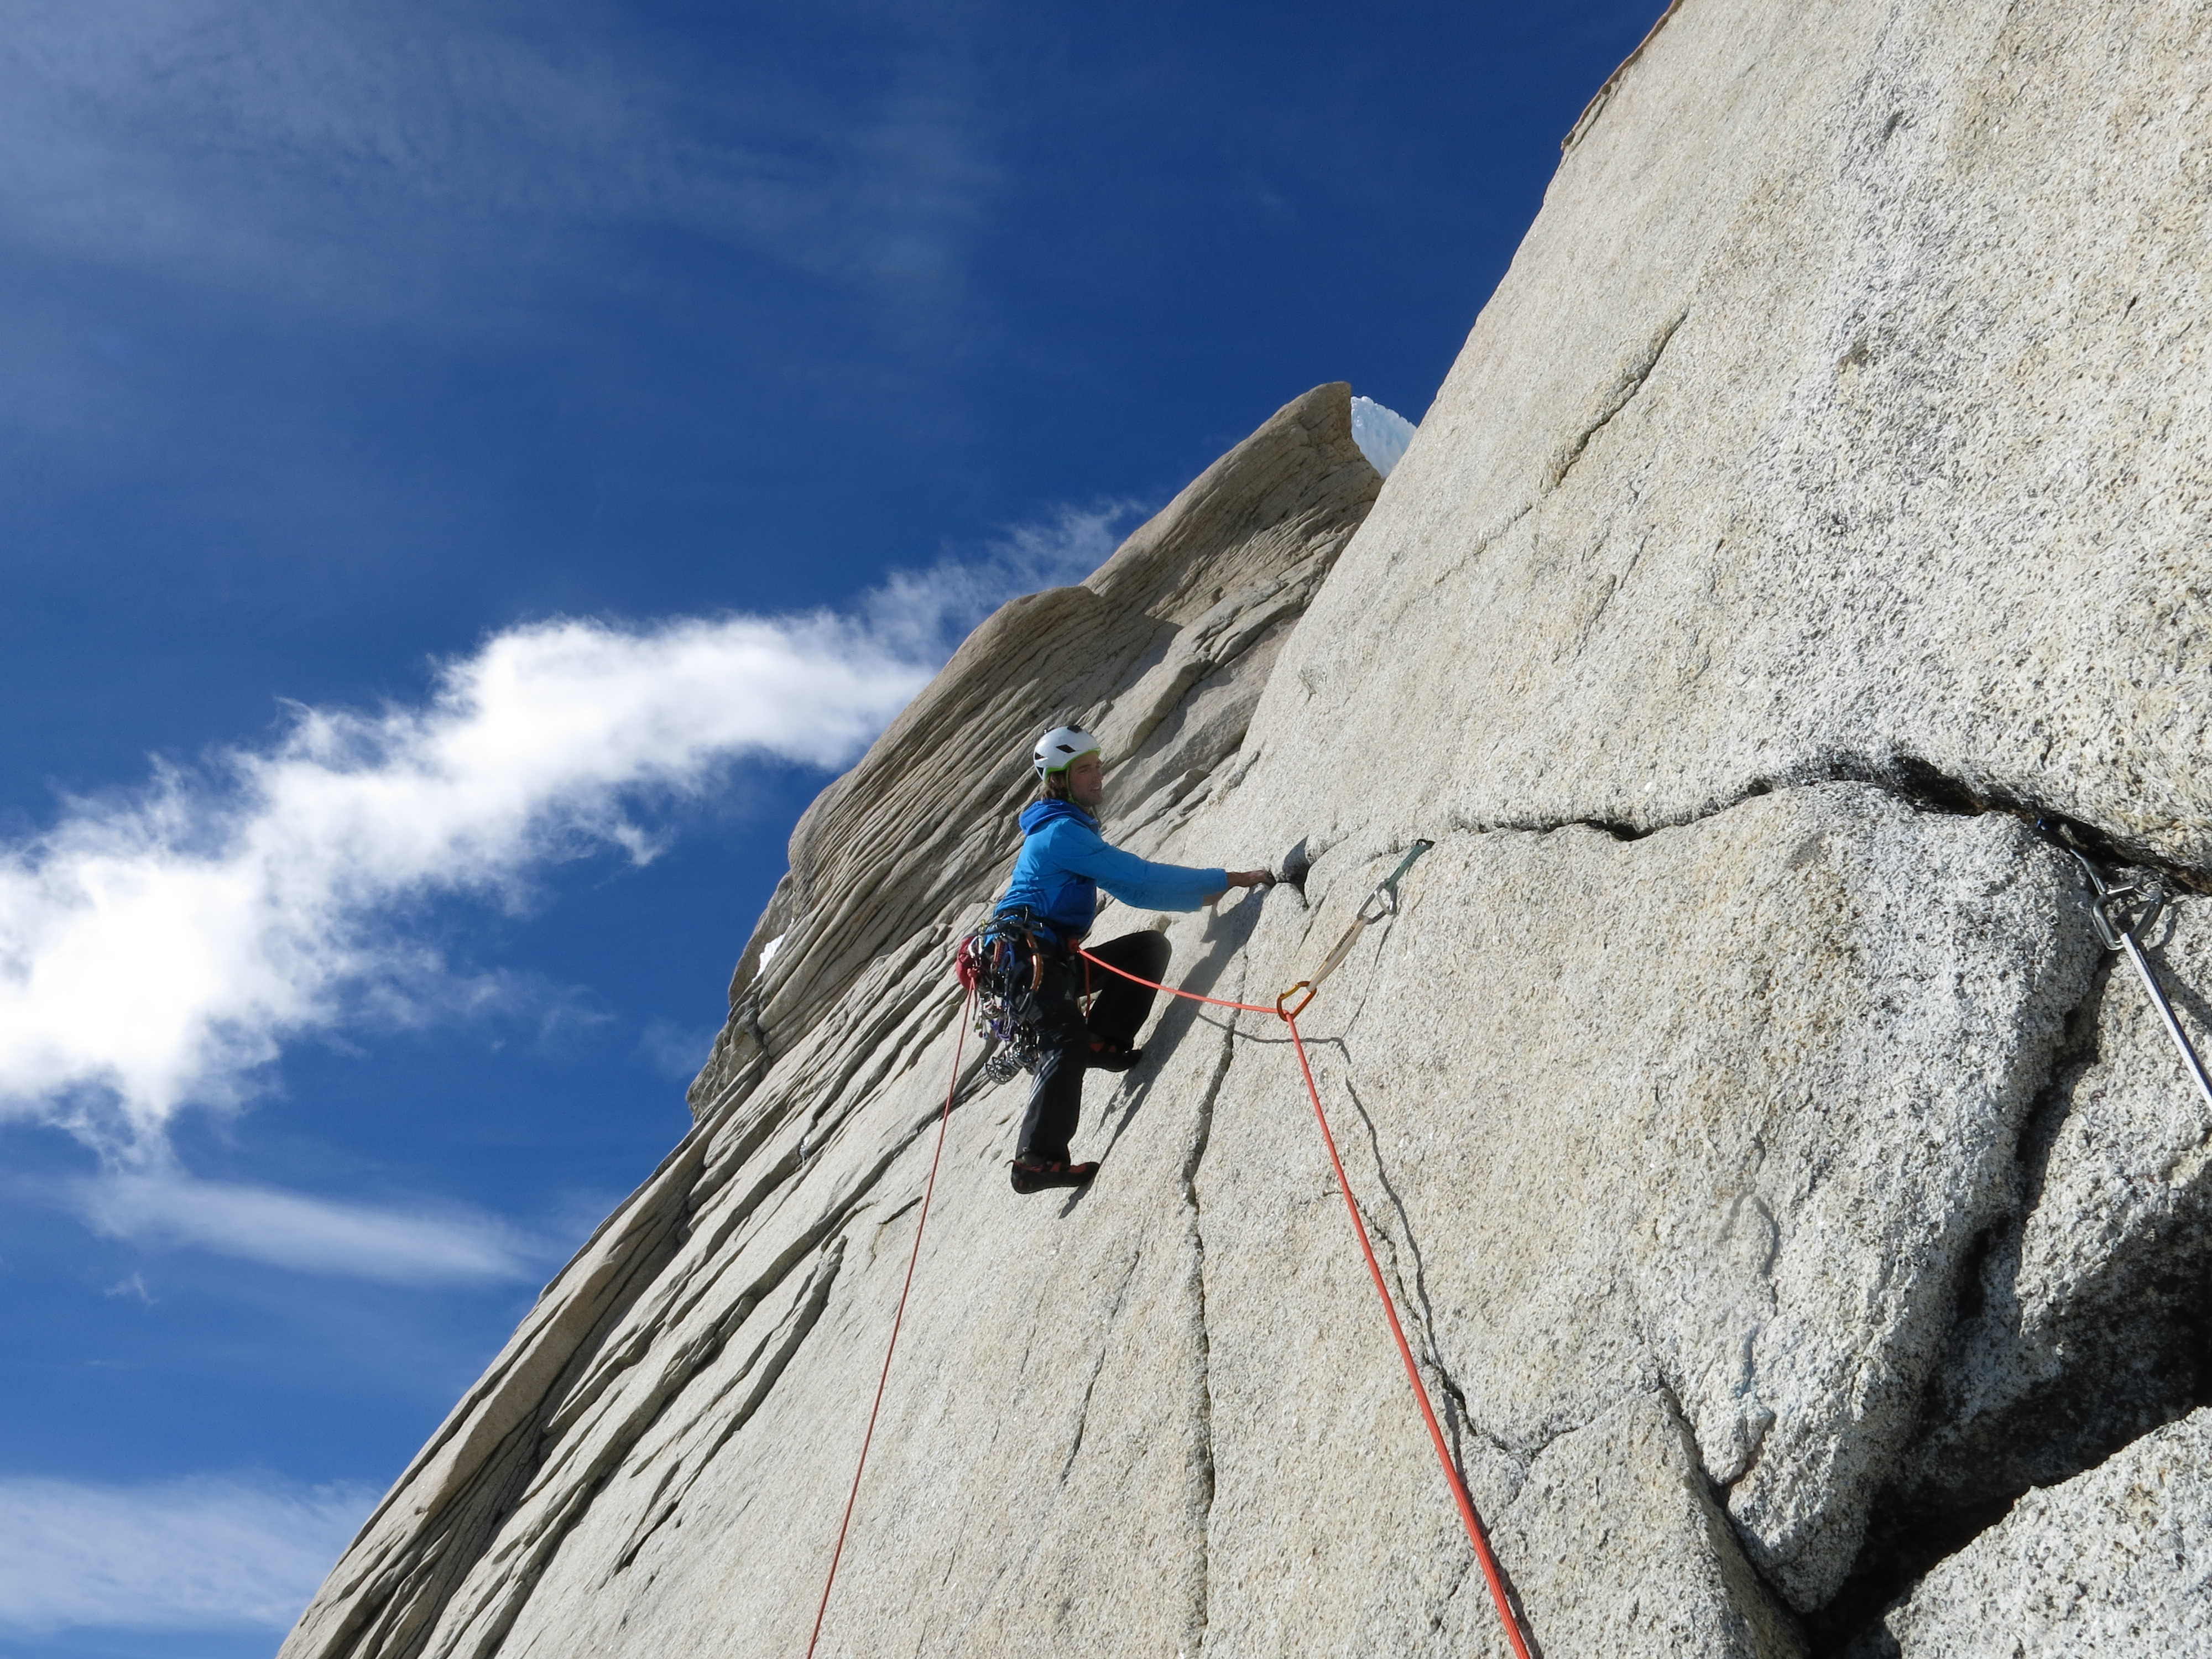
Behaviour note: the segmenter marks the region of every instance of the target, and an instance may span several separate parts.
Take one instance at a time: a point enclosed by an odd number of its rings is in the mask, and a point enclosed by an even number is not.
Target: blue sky
[[[1541,198],[1566,127],[1659,10],[1658,0],[1528,6],[500,3],[482,0],[18,0],[0,62],[0,1656],[267,1654],[331,1556],[572,1247],[675,1140],[735,955],[778,874],[791,821],[994,601],[1075,574],[1285,400],[1333,378],[1418,419]]]

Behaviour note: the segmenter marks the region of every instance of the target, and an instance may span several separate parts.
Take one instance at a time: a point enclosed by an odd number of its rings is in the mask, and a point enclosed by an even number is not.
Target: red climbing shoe
[[[1096,1162],[1073,1164],[1054,1160],[1024,1160],[1018,1158],[1010,1164],[1011,1183],[1015,1193],[1026,1194],[1056,1188],[1087,1186],[1100,1167]]]
[[[1109,1039],[1095,1039],[1091,1042],[1087,1064],[1090,1068],[1115,1073],[1127,1072],[1143,1058],[1143,1049]]]

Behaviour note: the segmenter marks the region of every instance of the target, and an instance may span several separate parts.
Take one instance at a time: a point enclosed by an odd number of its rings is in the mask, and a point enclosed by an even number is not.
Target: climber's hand
[[[1268,887],[1275,884],[1277,878],[1272,872],[1264,870],[1227,872],[1231,887],[1238,888]]]

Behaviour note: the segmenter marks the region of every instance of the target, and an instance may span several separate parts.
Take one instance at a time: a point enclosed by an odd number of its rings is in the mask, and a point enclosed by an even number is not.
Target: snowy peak
[[[1417,429],[1416,425],[1387,407],[1362,395],[1351,398],[1353,438],[1368,460],[1386,479],[1406,452]]]

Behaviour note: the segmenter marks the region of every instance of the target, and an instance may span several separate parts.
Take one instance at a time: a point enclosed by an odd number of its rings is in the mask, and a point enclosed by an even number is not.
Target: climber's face
[[[1079,757],[1067,769],[1069,798],[1087,811],[1094,811],[1103,802],[1105,770],[1101,755],[1095,751]]]

